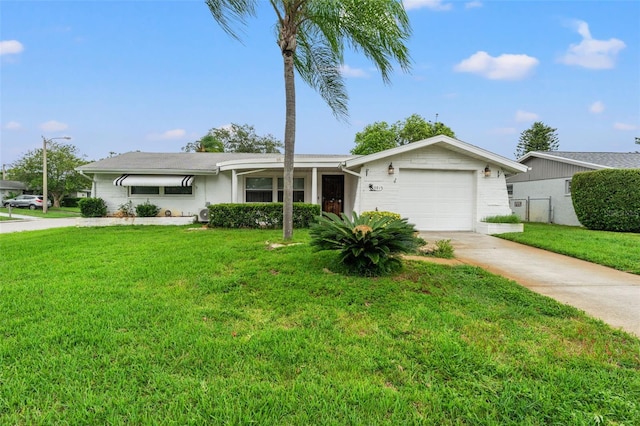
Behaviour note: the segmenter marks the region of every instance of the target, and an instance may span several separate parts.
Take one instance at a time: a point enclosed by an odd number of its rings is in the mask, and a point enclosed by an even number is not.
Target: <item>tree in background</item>
[[[61,200],[66,196],[85,189],[90,185],[90,181],[74,169],[89,162],[78,156],[77,148],[73,145],[48,141],[47,146],[47,191],[53,199],[53,207],[60,207]],[[25,183],[29,189],[36,190],[41,194],[43,190],[43,150],[39,148],[28,152],[21,158],[11,164],[9,171],[10,178]]]
[[[389,81],[393,68],[390,61],[397,61],[403,70],[408,70],[410,65],[408,50],[405,44],[411,33],[409,20],[401,0],[296,0],[269,0],[277,19],[275,26],[278,44],[283,61],[285,90],[284,179],[283,238],[288,241],[293,236],[293,174],[295,143],[296,109],[295,79],[294,70],[298,72],[299,77],[319,93],[338,118],[346,118],[348,98],[340,69],[344,62],[345,45],[364,54],[380,72],[385,83]],[[238,40],[238,34],[232,27],[232,20],[246,25],[246,18],[255,16],[260,0],[205,0],[209,10],[222,29]]]
[[[233,123],[231,125],[218,128],[209,129],[209,133],[197,141],[189,143],[181,149],[186,152],[230,152],[253,153],[280,153],[280,148],[283,148],[283,143],[270,134],[263,136],[257,135],[253,126],[247,124],[241,125]]]
[[[546,125],[542,122],[534,122],[531,127],[521,133],[514,157],[519,158],[531,151],[557,151],[559,147],[559,141],[556,133],[557,129]]]
[[[208,134],[204,136],[200,139],[196,141],[188,143],[187,145],[182,148],[182,151],[187,152],[224,152],[224,146],[221,141],[215,138],[211,133],[215,129],[211,129]]]
[[[414,114],[390,126],[385,122],[376,122],[365,127],[362,132],[357,133],[355,139],[356,146],[351,151],[352,154],[361,155],[366,155],[388,149],[425,139],[439,135],[444,135],[455,138],[455,134],[452,129],[440,122],[433,123],[426,120],[418,114]]]

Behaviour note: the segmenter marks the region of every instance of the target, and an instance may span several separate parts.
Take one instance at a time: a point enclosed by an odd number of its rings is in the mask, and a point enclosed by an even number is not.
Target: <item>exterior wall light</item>
[[[491,170],[489,166],[487,165],[484,170],[484,177],[487,178],[491,176]]]
[[[395,172],[395,170],[391,162],[388,167],[388,173],[389,175],[393,175]]]

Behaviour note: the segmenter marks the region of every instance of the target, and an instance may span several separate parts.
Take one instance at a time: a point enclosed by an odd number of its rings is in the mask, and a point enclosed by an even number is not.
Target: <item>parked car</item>
[[[41,195],[21,195],[12,199],[8,199],[3,201],[4,207],[17,207],[28,208],[32,210],[38,209],[43,207],[43,203],[44,197]],[[50,207],[51,205],[51,201],[47,199],[47,206]]]

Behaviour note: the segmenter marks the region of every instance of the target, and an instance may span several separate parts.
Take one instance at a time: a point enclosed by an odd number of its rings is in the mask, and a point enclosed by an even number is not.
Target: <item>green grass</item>
[[[0,216],[0,221],[6,221],[17,220],[14,218],[12,218],[4,216]]]
[[[537,223],[524,223],[524,233],[512,233],[497,235],[498,237],[559,253],[636,274],[640,274],[640,233],[624,233],[588,230],[587,228]]]
[[[65,218],[80,217],[80,212],[79,208],[69,207],[62,207],[60,208],[50,207],[45,215],[41,209],[32,210],[23,208],[12,208],[10,213],[14,214],[37,217],[56,218]],[[0,212],[9,213],[9,208],[0,208]]]
[[[268,251],[266,241],[279,241],[282,231],[190,230],[185,227],[72,228],[0,235],[0,424],[23,425],[76,424],[253,424],[268,425],[332,424],[543,425],[640,424],[640,340],[479,268],[409,262],[398,276],[370,279],[333,274],[336,253],[311,251],[307,231],[296,231],[296,245]]]

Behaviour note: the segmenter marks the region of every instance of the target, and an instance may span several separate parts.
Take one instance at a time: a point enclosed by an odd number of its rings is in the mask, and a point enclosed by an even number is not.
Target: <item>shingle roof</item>
[[[538,152],[547,156],[552,156],[591,164],[604,167],[629,169],[630,168],[640,168],[640,153],[606,152],[577,152],[555,151]]]
[[[195,172],[212,173],[217,170],[216,164],[223,162],[241,160],[258,160],[284,158],[284,154],[227,153],[164,153],[131,152],[97,161],[77,168],[86,172],[112,171],[123,172],[149,172],[153,171],[176,172]],[[333,160],[337,163],[349,157],[344,155],[320,155],[304,154],[294,156],[299,160],[310,159],[327,160]]]

